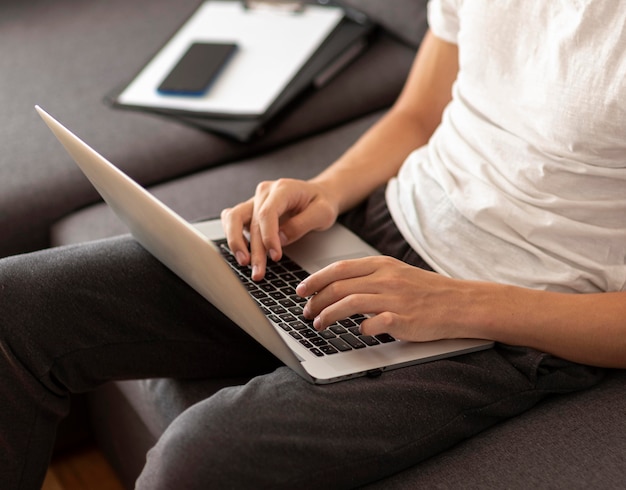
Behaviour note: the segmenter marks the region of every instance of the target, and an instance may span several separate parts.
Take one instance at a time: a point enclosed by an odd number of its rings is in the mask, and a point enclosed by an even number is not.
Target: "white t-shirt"
[[[485,280],[536,288],[571,292],[626,291],[626,9],[609,0],[431,0],[428,13],[431,31],[441,39],[458,44],[460,70],[453,88],[453,99],[444,112],[443,120],[428,145],[413,152],[387,188],[387,201],[391,214],[405,238],[435,270],[451,277]]]

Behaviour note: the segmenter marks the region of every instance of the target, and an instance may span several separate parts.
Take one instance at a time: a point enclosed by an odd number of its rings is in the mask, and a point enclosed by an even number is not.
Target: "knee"
[[[299,468],[310,466],[310,452],[299,458],[294,442],[295,435],[289,424],[283,423],[285,405],[275,389],[268,390],[264,385],[272,385],[282,375],[291,378],[297,376],[285,368],[272,375],[254,379],[244,386],[223,389],[211,397],[191,407],[174,420],[148,455],[146,465],[137,483],[138,489],[169,489],[173,488],[190,489],[223,488],[243,489],[256,488],[294,488],[288,482],[299,478]],[[304,466],[297,464],[298,458],[301,463],[305,462]]]
[[[250,438],[241,434],[237,427],[237,416],[234,409],[230,417],[226,416],[229,411],[224,405],[219,405],[210,399],[189,408],[173,421],[155,445],[148,453],[144,469],[137,482],[136,488],[154,490],[224,488],[252,488],[243,483],[241,470],[250,460],[250,456],[247,452]]]

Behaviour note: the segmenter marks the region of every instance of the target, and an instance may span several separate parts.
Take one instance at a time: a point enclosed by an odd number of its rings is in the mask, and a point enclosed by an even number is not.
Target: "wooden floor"
[[[112,469],[101,453],[93,446],[89,446],[81,450],[60,456],[54,459],[49,468],[42,490],[124,490]]]

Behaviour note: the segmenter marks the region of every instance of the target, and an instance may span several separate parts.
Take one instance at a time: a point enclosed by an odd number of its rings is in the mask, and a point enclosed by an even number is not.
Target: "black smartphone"
[[[176,95],[199,96],[206,93],[217,76],[231,58],[237,49],[237,45],[233,43],[193,43],[158,87],[158,92],[167,95]]]

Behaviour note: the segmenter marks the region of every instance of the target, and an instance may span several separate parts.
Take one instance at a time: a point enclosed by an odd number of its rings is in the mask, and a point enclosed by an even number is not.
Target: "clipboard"
[[[308,5],[300,12],[288,13],[271,9],[251,9],[241,2],[224,0],[207,0],[202,3],[185,23],[141,70],[118,96],[118,103],[124,105],[143,106],[169,110],[181,110],[191,114],[195,113],[237,117],[255,117],[263,114],[338,24],[343,16],[343,10],[335,6]],[[232,43],[238,45],[238,50],[208,92],[200,97],[191,97],[161,94],[155,89],[193,42],[205,42]]]
[[[309,90],[322,86],[362,51],[366,48],[370,34],[374,31],[376,26],[364,14],[352,9],[342,9],[342,18],[311,55],[266,108],[262,113],[254,115],[248,114],[240,115],[192,111],[181,109],[157,107],[145,105],[122,103],[119,96],[129,85],[116,90],[104,98],[106,102],[117,108],[140,110],[176,119],[199,128],[224,135],[243,142],[248,141],[260,135],[269,121],[274,118],[292,102]]]

